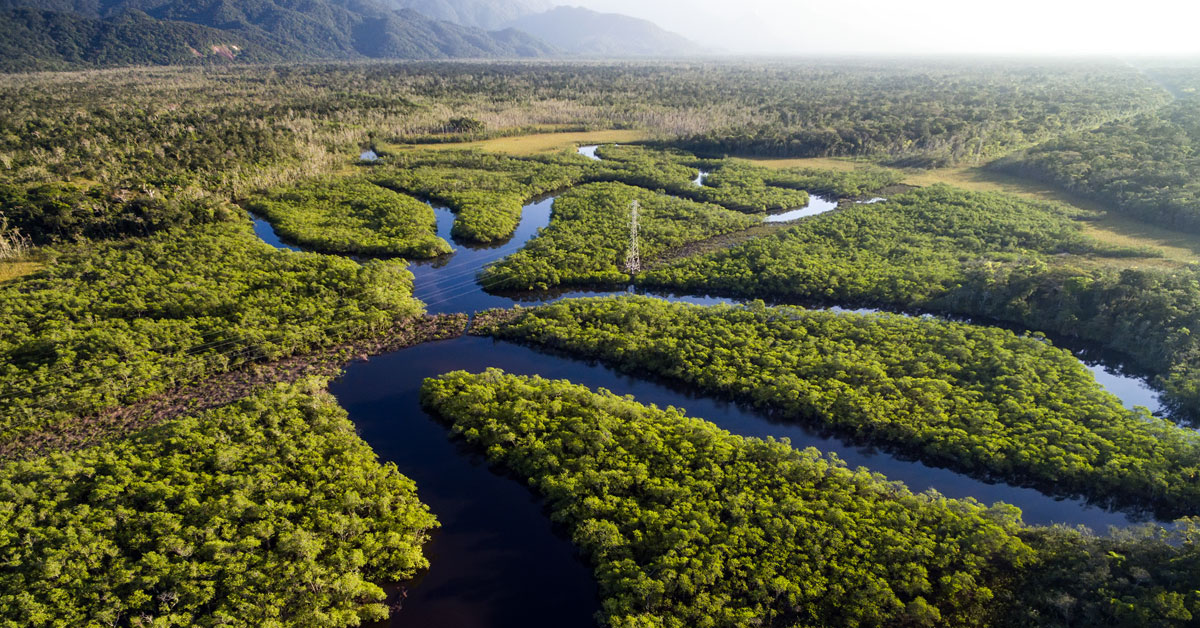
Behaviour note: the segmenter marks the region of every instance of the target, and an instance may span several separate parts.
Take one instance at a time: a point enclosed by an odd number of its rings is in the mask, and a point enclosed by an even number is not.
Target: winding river
[[[679,406],[732,432],[746,436],[788,438],[795,447],[813,447],[838,456],[851,466],[865,466],[917,491],[933,488],[950,497],[973,497],[985,503],[1004,501],[1022,508],[1026,522],[1081,524],[1100,530],[1131,523],[1131,516],[1102,509],[1077,499],[1053,499],[1033,489],[990,483],[824,435],[800,425],[773,421],[749,409],[663,383],[625,376],[593,362],[548,355],[518,345],[486,338],[466,337],[421,345],[351,364],[330,389],[376,453],[416,482],[420,496],[443,523],[426,548],[432,567],[420,579],[392,592],[402,609],[383,625],[428,628],[555,628],[592,626],[600,603],[590,569],[559,530],[553,527],[536,497],[518,481],[490,470],[484,459],[450,438],[445,429],[421,410],[418,393],[423,379],[454,370],[478,371],[495,366],[511,373],[568,379],[581,385],[634,395],[639,402]],[[453,213],[435,206],[439,235],[454,244],[454,255],[413,265],[415,296],[426,303],[431,313],[464,312],[602,293],[570,292],[521,301],[486,293],[475,278],[485,265],[517,251],[549,222],[553,197],[529,202],[514,237],[499,246],[474,247],[455,242],[450,235]],[[1125,402],[1158,409],[1157,395],[1145,382],[1094,363],[1097,380]],[[297,250],[281,242],[267,223],[256,219],[255,232],[275,246]],[[669,300],[709,304],[731,301],[708,297],[655,295]],[[790,219],[815,214],[827,201],[814,196],[812,204]],[[579,152],[594,157],[595,147],[583,147]]]

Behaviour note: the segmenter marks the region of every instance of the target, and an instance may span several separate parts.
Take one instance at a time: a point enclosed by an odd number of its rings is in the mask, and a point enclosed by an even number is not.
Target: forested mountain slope
[[[71,2],[31,0],[5,0],[0,3],[0,33],[4,33],[4,70],[53,69],[82,65],[93,66],[184,63],[212,57],[253,61],[319,59],[389,58],[418,59],[540,56],[552,52],[549,46],[523,33],[508,31],[495,33],[428,18],[412,10],[396,10],[368,0],[194,0],[101,0],[97,2]]]
[[[113,19],[103,20],[76,14],[24,9],[5,12],[0,18],[0,71],[63,69],[81,65],[157,65],[190,63],[246,51],[245,60],[268,61],[280,58],[279,51],[266,46],[250,46],[245,36],[195,24],[157,20],[139,12],[129,12]]]

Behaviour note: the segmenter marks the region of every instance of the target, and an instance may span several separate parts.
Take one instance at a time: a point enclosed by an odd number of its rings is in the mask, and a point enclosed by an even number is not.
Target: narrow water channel
[[[427,547],[432,568],[409,589],[403,608],[387,626],[485,628],[490,627],[587,626],[597,606],[595,584],[586,565],[578,559],[570,541],[554,530],[537,500],[516,480],[490,472],[484,460],[448,438],[446,430],[419,408],[419,388],[423,379],[454,370],[479,372],[493,366],[515,374],[543,376],[635,396],[638,402],[686,408],[690,415],[708,419],[724,429],[746,436],[788,438],[796,448],[813,447],[838,456],[852,467],[865,466],[917,491],[934,488],[948,497],[973,497],[985,503],[1002,501],[1018,505],[1030,524],[1066,523],[1087,525],[1097,530],[1130,524],[1129,516],[1110,512],[1076,499],[1054,499],[1032,489],[986,482],[817,434],[796,423],[775,422],[742,407],[655,382],[624,376],[602,365],[544,354],[515,344],[479,337],[464,337],[455,340],[426,344],[350,365],[330,389],[380,458],[397,463],[400,471],[415,481],[420,495],[444,525]]]
[[[771,214],[767,215],[764,219],[764,223],[777,223],[790,222],[804,218],[814,216],[834,210],[838,207],[838,203],[836,199],[832,200],[816,194],[810,194],[808,203],[805,207]]]
[[[587,145],[581,146],[577,149],[578,153],[596,161],[600,161],[601,159],[596,153],[596,152],[600,145]]]
[[[257,216],[251,215],[255,235],[268,244],[276,248],[294,251],[303,251],[301,248],[284,242],[279,236],[272,225],[267,221]]]
[[[519,481],[491,471],[483,459],[449,438],[447,430],[423,412],[418,401],[422,380],[453,370],[481,371],[492,366],[517,374],[569,379],[578,384],[634,395],[638,402],[677,406],[744,436],[788,438],[796,448],[814,447],[843,459],[851,467],[864,466],[916,491],[934,489],[949,497],[974,498],[986,503],[1003,501],[1020,507],[1028,524],[1083,524],[1099,531],[1131,523],[1129,515],[1109,512],[1078,499],[1055,499],[1032,489],[985,482],[826,436],[794,423],[773,421],[754,411],[659,382],[625,376],[596,363],[544,354],[515,344],[483,338],[467,337],[421,345],[351,364],[330,389],[376,453],[417,483],[419,496],[443,522],[426,549],[432,566],[418,581],[407,585],[401,609],[384,625],[418,628],[522,628],[591,626],[599,603],[590,568],[579,558],[569,540],[553,527],[538,501]],[[425,302],[430,312],[472,312],[491,307],[527,306],[564,298],[602,294],[591,291],[516,298],[488,294],[475,278],[483,266],[515,252],[549,223],[553,197],[526,204],[521,223],[511,240],[491,247],[468,246],[454,241],[449,232],[454,218],[449,209],[435,207],[439,235],[454,245],[455,253],[437,260],[413,264],[416,297]],[[1157,394],[1144,382],[1095,363],[1096,379],[1126,403],[1157,407]],[[654,295],[670,300],[709,304],[733,301],[703,296]],[[255,232],[272,245],[297,250],[280,242],[268,225],[255,223]]]

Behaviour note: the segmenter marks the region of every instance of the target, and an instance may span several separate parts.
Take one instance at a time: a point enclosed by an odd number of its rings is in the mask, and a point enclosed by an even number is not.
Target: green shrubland
[[[388,330],[423,311],[420,303],[411,298],[411,275],[400,262],[372,261],[361,265],[348,259],[276,250],[258,240],[245,225],[226,223],[188,232],[175,229],[150,238],[82,245],[63,254],[47,268],[0,286],[0,406],[0,435],[9,438],[20,431],[132,402],[254,362],[275,360]]]
[[[939,466],[947,466],[977,477],[1035,486],[1056,495],[1085,495],[1099,502],[1157,510],[1165,518],[1200,514],[1200,436],[1169,421],[1124,408],[1073,355],[1036,336],[1020,336],[1004,329],[926,318],[840,313],[758,305],[701,307],[640,297],[573,300],[514,312],[511,320],[492,326],[482,319],[475,331],[603,361],[628,372],[670,379],[710,393],[755,405],[775,417],[830,429]]]
[[[278,233],[288,240],[317,251],[340,254],[385,255],[413,258],[429,258],[453,252],[450,245],[436,235],[436,221],[432,209],[428,205],[413,198],[358,179],[325,179],[270,190],[244,204],[249,210],[268,219]]]
[[[884,626],[1036,626],[1187,627],[1200,615],[1196,520],[1182,520],[1174,531],[1148,526],[1104,537],[1065,527],[1031,528],[1023,525],[1016,507],[945,498],[933,492],[917,494],[864,469],[854,470],[812,449],[797,451],[784,442],[738,437],[676,409],[641,405],[631,398],[537,377],[518,377],[492,370],[476,375],[457,372],[424,382],[422,401],[460,437],[495,464],[526,480],[545,500],[550,511],[593,565],[602,595],[601,625],[617,627]]]
[[[414,485],[390,464],[381,464],[319,380],[309,379],[260,391],[231,405],[160,425],[130,437],[83,450],[0,464],[0,624],[7,626],[264,626],[343,627],[388,616],[382,584],[407,579],[428,565],[421,548],[437,521],[417,499]]]

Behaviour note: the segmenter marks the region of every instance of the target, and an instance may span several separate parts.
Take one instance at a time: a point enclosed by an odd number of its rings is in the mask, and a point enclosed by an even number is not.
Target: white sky
[[[1114,54],[1119,55],[1200,54],[1200,0],[925,0],[640,0],[557,0],[562,3],[645,18],[693,40],[731,52],[778,54],[898,53],[913,54],[973,53],[980,54]]]

